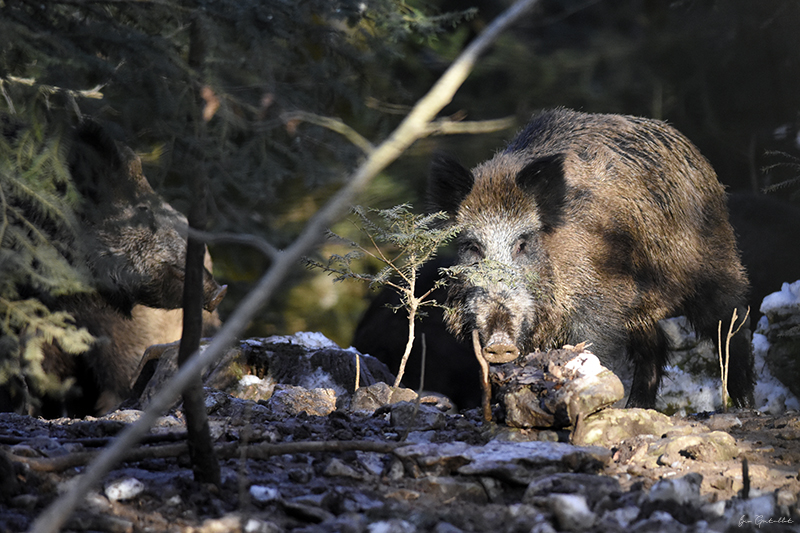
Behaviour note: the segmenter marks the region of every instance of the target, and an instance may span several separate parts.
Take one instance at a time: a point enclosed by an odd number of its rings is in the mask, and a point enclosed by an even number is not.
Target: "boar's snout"
[[[482,349],[482,353],[485,360],[490,363],[504,363],[512,361],[519,357],[519,349],[513,343],[508,335],[500,333],[495,333],[489,340],[486,346]]]
[[[206,311],[213,312],[226,295],[227,289],[227,285],[220,286],[213,277],[213,276],[208,270],[204,270],[204,308]]]

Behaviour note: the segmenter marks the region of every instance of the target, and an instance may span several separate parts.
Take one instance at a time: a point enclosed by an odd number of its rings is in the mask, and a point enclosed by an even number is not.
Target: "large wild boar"
[[[657,321],[671,316],[686,315],[700,336],[716,340],[719,320],[726,333],[734,308],[744,317],[748,284],[727,214],[725,192],[708,162],[684,136],[663,122],[628,116],[589,114],[560,109],[539,113],[503,151],[470,171],[449,158],[439,157],[432,165],[429,193],[432,209],[447,211],[461,227],[458,264],[448,292],[448,327],[466,341],[477,330],[487,361],[511,361],[521,353],[587,341],[604,364],[629,379],[628,406],[653,407],[667,360],[667,344]],[[751,349],[747,334],[739,333],[730,343],[729,391],[737,405],[752,403],[753,377]]]
[[[45,345],[43,367],[46,372],[61,379],[74,378],[77,384],[66,398],[41,397],[39,413],[48,416],[97,414],[107,411],[126,398],[145,347],[152,344],[176,340],[180,335],[180,308],[182,304],[187,228],[187,220],[154,192],[143,174],[139,158],[128,148],[115,142],[95,123],[86,120],[76,131],[69,157],[69,167],[72,178],[83,199],[79,217],[80,226],[75,246],[90,275],[93,294],[60,298],[44,294],[37,295],[51,309],[65,310],[74,316],[77,327],[86,327],[96,340],[89,351],[77,357],[66,353],[56,344]],[[207,311],[213,311],[225,293],[206,268],[204,276],[204,304]],[[18,381],[6,387],[3,409],[31,410],[22,393],[26,387]]]

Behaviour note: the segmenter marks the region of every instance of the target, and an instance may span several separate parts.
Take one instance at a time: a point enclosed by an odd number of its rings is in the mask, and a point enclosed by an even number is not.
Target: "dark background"
[[[338,118],[375,144],[383,140],[465,46],[511,2],[485,1],[264,2],[239,0],[195,1],[158,4],[7,1],[0,8],[0,111],[22,117],[45,152],[75,122],[77,109],[102,121],[143,157],[150,182],[177,208],[186,212],[191,198],[189,169],[200,153],[211,182],[210,230],[254,233],[281,247],[290,242],[305,222],[338,187],[363,154],[339,134],[286,116],[300,110]],[[709,159],[728,190],[757,192],[797,176],[800,97],[800,4],[794,0],[543,0],[525,20],[499,39],[442,114],[477,120],[514,116],[516,128],[487,134],[432,137],[418,142],[374,183],[360,202],[369,207],[388,207],[405,201],[422,210],[427,168],[433,151],[446,151],[468,166],[490,157],[539,109],[562,105],[586,111],[642,115],[669,121],[692,140]],[[334,285],[326,275],[299,269],[248,332],[251,336],[319,329],[344,346],[366,304],[366,287],[348,282]],[[224,318],[270,264],[256,252],[239,246],[213,246],[216,276],[231,288],[221,310]],[[191,25],[199,22],[206,60],[200,68],[190,67]],[[199,115],[213,104],[219,107],[198,134]],[[796,189],[790,184],[771,194],[790,202]],[[92,99],[73,92],[99,86],[104,98]],[[333,228],[340,233],[355,235],[346,221]],[[203,100],[195,97],[203,86],[211,90]],[[321,258],[337,249],[329,246],[320,251]]]

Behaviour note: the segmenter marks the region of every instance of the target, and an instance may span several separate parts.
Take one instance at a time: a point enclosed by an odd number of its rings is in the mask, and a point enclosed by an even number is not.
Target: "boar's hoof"
[[[495,343],[482,348],[483,356],[488,363],[505,363],[513,361],[518,358],[519,354],[517,347],[511,344]]]
[[[204,305],[204,309],[207,311],[212,312],[214,311],[225,296],[227,292],[227,285],[223,285]]]

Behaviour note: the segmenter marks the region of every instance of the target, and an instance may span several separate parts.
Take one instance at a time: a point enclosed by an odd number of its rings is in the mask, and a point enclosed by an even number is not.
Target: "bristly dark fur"
[[[91,276],[90,282],[94,292],[77,296],[37,295],[50,310],[68,311],[74,318],[76,325],[87,329],[96,340],[89,350],[79,356],[66,353],[55,343],[45,343],[42,366],[46,372],[62,381],[75,377],[78,387],[65,398],[51,398],[32,389],[32,397],[40,396],[41,409],[36,411],[24,392],[33,388],[18,380],[9,383],[0,393],[0,411],[25,411],[52,417],[66,414],[79,416],[99,414],[113,407],[129,393],[132,378],[145,348],[152,344],[177,340],[180,336],[180,317],[168,317],[161,311],[178,309],[182,307],[187,225],[186,219],[155,193],[143,175],[139,158],[127,147],[117,143],[96,123],[85,119],[74,133],[69,159],[71,178],[82,197],[76,243],[70,243],[76,250],[76,256]],[[224,292],[207,269],[204,274],[204,300],[208,310],[213,310]],[[178,334],[174,334],[173,321],[178,323]]]
[[[685,314],[701,337],[716,340],[717,322],[729,323],[734,308],[743,317],[748,285],[728,218],[724,190],[708,162],[686,138],[664,122],[628,116],[586,114],[560,108],[537,115],[503,151],[470,171],[445,158],[433,166],[430,186],[432,206],[449,212],[462,226],[460,263],[475,264],[488,260],[510,266],[519,276],[513,287],[505,283],[487,283],[474,291],[473,281],[452,282],[448,302],[457,311],[450,315],[450,329],[464,337],[477,327],[483,344],[498,336],[512,340],[522,352],[588,341],[604,363],[616,370],[625,360],[632,366],[629,406],[653,407],[667,360],[667,345],[657,324],[660,319]],[[752,402],[753,381],[752,358],[748,335],[742,333],[732,339],[729,390],[738,405]]]

